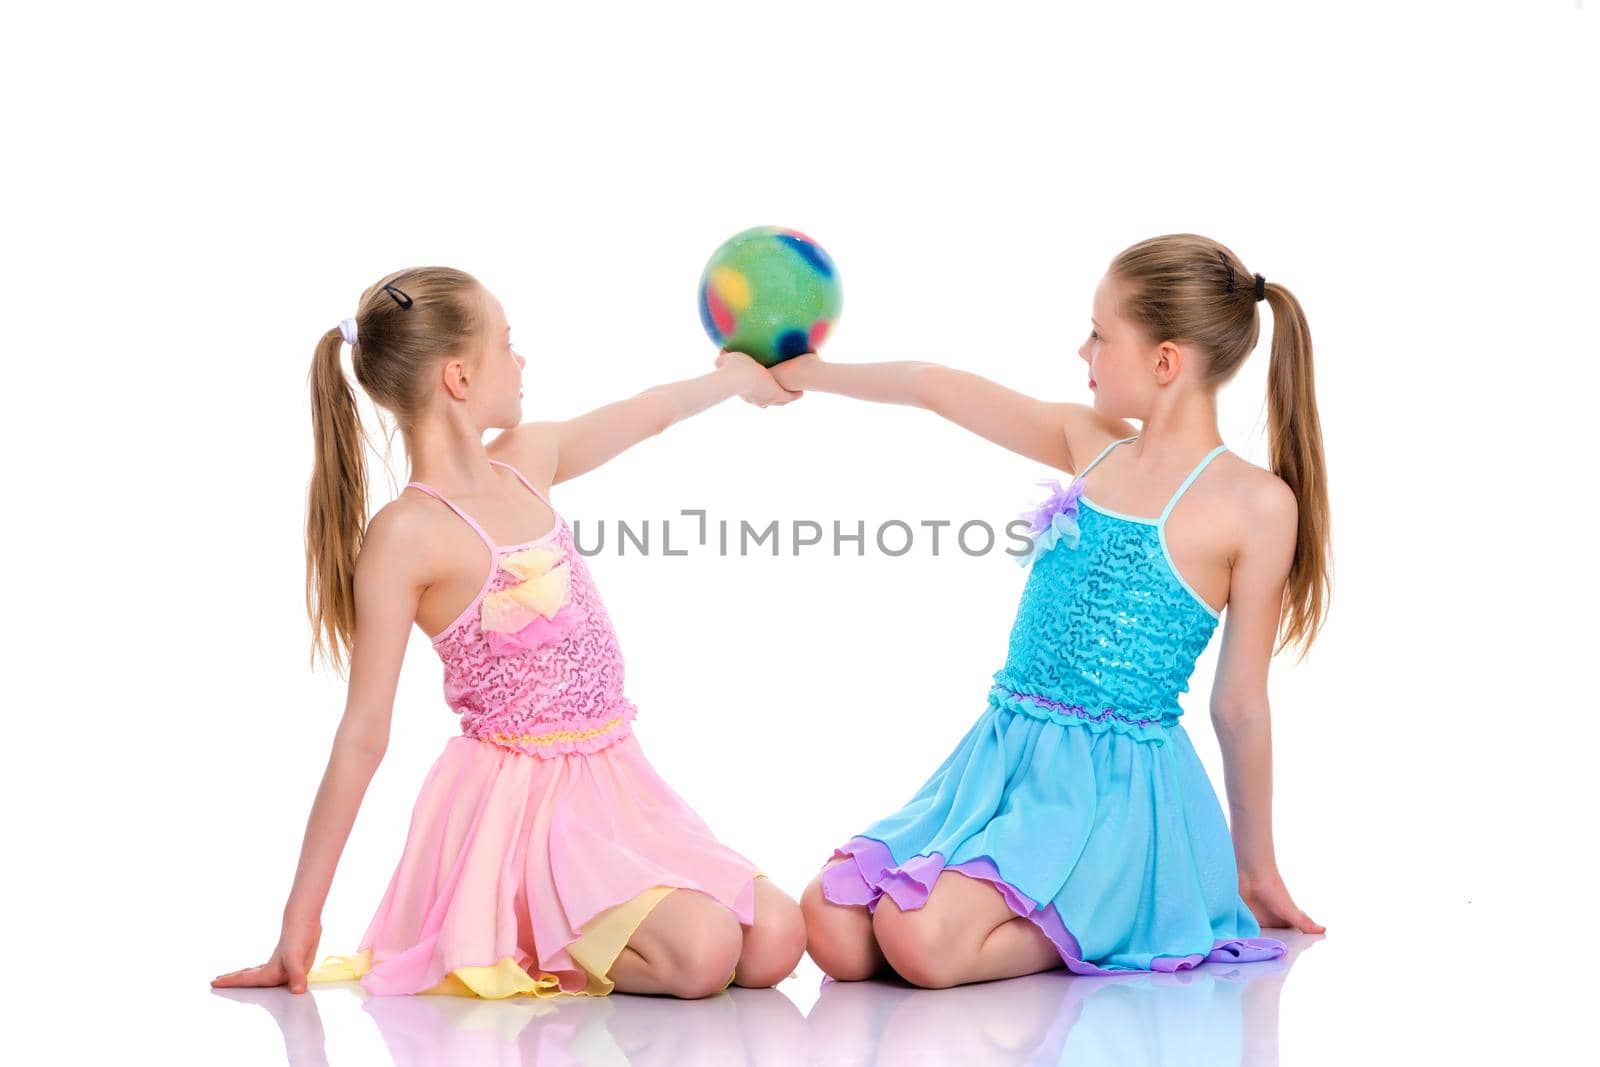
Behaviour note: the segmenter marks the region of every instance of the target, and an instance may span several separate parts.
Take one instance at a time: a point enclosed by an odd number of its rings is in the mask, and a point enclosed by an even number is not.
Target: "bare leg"
[[[935,988],[1014,977],[1062,967],[1064,963],[1052,942],[1033,923],[1014,914],[992,884],[952,871],[941,872],[923,908],[903,911],[887,895],[881,898],[873,918],[874,934],[889,965],[906,980],[921,987]]]
[[[853,981],[871,978],[885,967],[885,958],[876,939],[872,915],[865,905],[843,905],[828,900],[823,896],[820,873],[808,885],[802,896],[801,905],[807,936],[807,948],[813,959],[825,973],[839,981]],[[837,858],[825,865],[824,871],[848,859]]]
[[[774,986],[792,974],[806,949],[806,929],[799,905],[766,877],[755,878],[755,904],[753,925],[743,928],[743,941],[734,980],[741,987],[761,988]]]
[[[711,897],[698,891],[679,889],[668,894],[651,911],[618,956],[608,975],[622,992],[667,995],[691,1000],[712,995],[725,988],[739,961],[743,940],[742,929],[731,911]]]

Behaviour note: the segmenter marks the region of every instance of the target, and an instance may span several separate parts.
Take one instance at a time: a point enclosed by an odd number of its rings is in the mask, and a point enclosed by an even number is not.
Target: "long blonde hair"
[[[319,652],[342,674],[355,640],[354,568],[368,520],[365,441],[354,392],[340,365],[342,331],[336,326],[318,340],[309,375],[315,459],[307,493],[306,538],[306,605],[313,633],[311,664]],[[426,402],[426,373],[436,361],[461,350],[483,325],[479,282],[467,273],[445,267],[420,267],[398,271],[377,281],[362,294],[355,317],[357,339],[351,353],[355,378],[374,403],[391,414],[408,441]]]
[[[1275,652],[1298,640],[1303,658],[1323,624],[1331,591],[1331,554],[1328,495],[1322,438],[1315,400],[1311,336],[1301,305],[1287,288],[1270,280],[1264,283],[1264,298],[1272,310],[1273,325],[1267,395],[1270,467],[1293,491],[1298,503],[1297,539],[1280,614],[1280,639]],[[1255,279],[1235,254],[1214,240],[1194,234],[1172,234],[1141,241],[1115,256],[1107,272],[1117,283],[1122,315],[1143,328],[1152,344],[1174,339],[1198,346],[1205,356],[1204,382],[1215,389],[1229,380],[1256,346],[1260,331]]]

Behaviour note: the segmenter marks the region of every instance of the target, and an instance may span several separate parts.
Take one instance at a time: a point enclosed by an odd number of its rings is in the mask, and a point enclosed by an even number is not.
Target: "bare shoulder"
[[[490,457],[515,467],[537,486],[547,490],[552,485],[557,468],[558,452],[557,428],[555,422],[525,422],[501,433],[487,444],[486,449]]]
[[[1225,487],[1231,507],[1240,519],[1240,547],[1243,552],[1276,558],[1293,552],[1298,526],[1298,500],[1289,485],[1273,472],[1233,454],[1233,461],[1224,468],[1229,476]]]
[[[365,531],[356,564],[356,576],[360,580],[364,575],[382,580],[405,580],[426,584],[433,566],[432,549],[440,543],[438,535],[442,508],[432,507],[422,494],[402,494],[381,508],[370,519]]]
[[[1058,412],[1070,459],[1069,473],[1078,474],[1108,445],[1114,441],[1134,436],[1140,431],[1124,419],[1108,417],[1096,411],[1092,406],[1080,403],[1060,403],[1054,405]]]

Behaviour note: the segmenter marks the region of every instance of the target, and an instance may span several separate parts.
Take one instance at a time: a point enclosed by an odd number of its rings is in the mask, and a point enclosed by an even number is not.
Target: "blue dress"
[[[837,903],[875,906],[885,892],[904,910],[922,907],[939,874],[948,868],[992,883],[1014,912],[1037,924],[1057,947],[1069,971],[1082,974],[1185,970],[1205,960],[1248,961],[1280,957],[1284,943],[1265,937],[1238,893],[1235,855],[1222,809],[1181,724],[1179,700],[1220,616],[1175,571],[1164,533],[1168,515],[1185,490],[1225,446],[1217,446],[1196,465],[1155,520],[1118,514],[1081,497],[1083,477],[1116,446],[1134,437],[1112,442],[1035,516],[1034,548],[1004,667],[994,674],[986,710],[905,807],[875,822],[834,852],[847,860],[823,872],[823,896]]]

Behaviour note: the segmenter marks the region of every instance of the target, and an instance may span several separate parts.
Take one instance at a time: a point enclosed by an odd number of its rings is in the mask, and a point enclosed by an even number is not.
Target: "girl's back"
[[[489,461],[509,471],[555,515],[555,525],[543,535],[516,544],[498,545],[478,522],[431,486],[415,481],[408,484],[445,504],[474,531],[488,550],[490,564],[473,599],[430,640],[443,665],[445,697],[451,709],[461,717],[461,734],[517,751],[542,754],[597,751],[627,735],[636,711],[623,692],[624,672],[622,657],[611,622],[582,555],[575,550],[569,524],[518,469],[500,460]]]
[[[1186,690],[1196,660],[1209,641],[1220,614],[1195,591],[1174,565],[1168,546],[1167,523],[1178,501],[1226,446],[1217,445],[1195,465],[1155,517],[1132,516],[1106,508],[1084,495],[1085,477],[1115,448],[1136,439],[1130,436],[1106,446],[1069,486],[1036,512],[1036,527],[1048,520],[1064,526],[1049,549],[1035,556],[1011,635],[1006,664],[994,677],[997,696],[1008,702],[1137,732],[1175,723],[1181,712],[1177,697]]]

